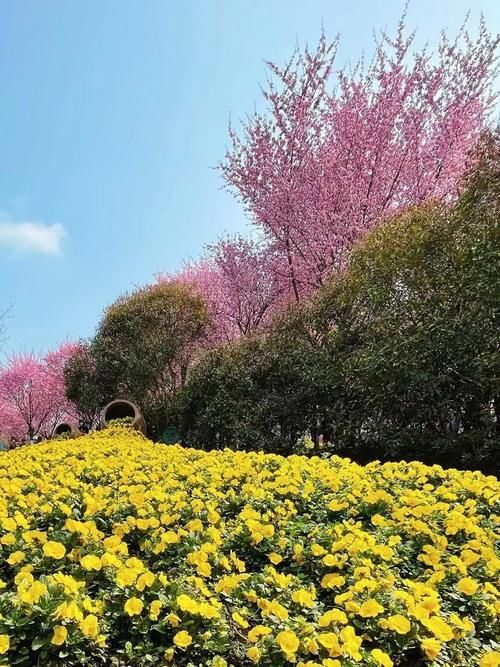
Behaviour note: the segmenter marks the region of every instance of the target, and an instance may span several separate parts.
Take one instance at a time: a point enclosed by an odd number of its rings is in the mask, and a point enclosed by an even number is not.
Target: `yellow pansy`
[[[441,642],[436,639],[432,638],[425,638],[420,641],[420,645],[423,651],[428,659],[433,660],[437,657],[441,650],[442,646]]]
[[[136,569],[131,568],[127,566],[124,566],[119,568],[116,572],[116,581],[119,587],[125,587],[132,586],[138,578],[138,573]]]
[[[324,628],[336,623],[343,624],[347,624],[348,620],[345,612],[339,609],[333,609],[326,612],[320,617],[318,622],[320,627]]]
[[[438,616],[434,616],[422,622],[422,623],[429,631],[433,633],[436,638],[440,641],[445,642],[451,641],[454,637],[452,629],[449,624]]]
[[[140,615],[144,607],[144,604],[142,600],[136,597],[132,597],[125,602],[124,609],[125,613],[130,616]]]
[[[252,646],[254,647],[250,647],[247,651],[247,657],[255,664],[256,664],[260,661],[262,653],[261,652],[258,647]]]
[[[356,635],[355,629],[351,626],[345,626],[340,633],[340,638],[342,642],[341,648],[342,652],[353,658],[355,661],[359,661],[361,658],[360,648],[362,643],[362,638]]]
[[[146,572],[139,575],[139,576],[135,584],[136,589],[141,592],[145,590],[146,587],[151,587],[155,580],[155,575],[151,572]]]
[[[247,620],[238,612],[233,612],[232,617],[232,618],[240,627],[244,628],[248,628],[249,624]]]
[[[102,566],[101,559],[95,555],[87,554],[81,559],[80,563],[83,568],[88,571],[94,570],[99,571]]]
[[[286,654],[295,654],[299,647],[300,642],[296,634],[292,631],[288,630],[280,631],[276,636],[276,642],[280,647],[282,651]]]
[[[334,657],[342,653],[337,635],[331,631],[327,633],[320,633],[318,636],[318,643],[322,646],[326,648],[330,651],[330,655]]]
[[[7,563],[11,565],[16,565],[22,561],[23,561],[25,557],[25,553],[19,550],[14,552],[7,558]]]
[[[384,608],[374,599],[368,599],[363,602],[359,608],[357,613],[364,618],[368,618],[377,616],[384,612]]]
[[[478,591],[479,585],[475,580],[469,577],[464,577],[458,581],[457,585],[457,589],[461,592],[469,596],[473,595]]]
[[[177,597],[177,603],[179,607],[182,611],[185,611],[193,614],[197,613],[199,608],[199,604],[193,599],[187,595],[183,594]]]
[[[329,589],[336,588],[343,586],[345,582],[345,577],[340,575],[332,574],[327,574],[322,577],[321,583],[321,587]]]
[[[79,627],[82,633],[88,638],[93,639],[97,638],[99,631],[98,619],[95,615],[91,614],[80,620]]]
[[[494,547],[500,521],[495,511],[500,498],[499,480],[475,472],[430,468],[419,462],[358,465],[336,456],[304,458],[225,450],[205,451],[154,445],[136,433],[115,428],[66,442],[50,443],[0,454],[0,567],[6,574],[0,582],[3,597],[13,603],[2,609],[3,642],[9,641],[12,654],[30,649],[14,619],[38,618],[43,610],[46,645],[64,646],[67,662],[78,662],[78,647],[91,643],[106,656],[114,653],[117,633],[137,626],[148,635],[159,620],[178,640],[165,645],[165,663],[193,662],[223,667],[229,656],[220,654],[232,631],[249,639],[242,653],[249,664],[286,662],[301,667],[338,667],[344,663],[397,666],[415,643],[425,661],[447,658],[459,663],[463,656],[476,656],[495,640],[492,618],[500,613],[499,560]],[[498,655],[491,651],[473,659],[487,667],[498,666]],[[143,660],[148,645],[131,639],[135,659]],[[342,508],[343,521],[331,522],[327,504]],[[465,612],[459,600],[474,595]],[[480,637],[483,648],[479,650],[475,637]]]
[[[395,614],[380,622],[380,626],[403,635],[409,633],[411,628],[411,624],[409,620],[405,617],[400,614]]]
[[[389,655],[381,650],[377,648],[371,651],[371,655],[375,661],[378,666],[385,667],[393,667],[393,662]]]
[[[65,557],[66,551],[65,546],[59,542],[48,540],[43,546],[43,552],[45,556],[55,559],[61,559]]]
[[[315,603],[313,594],[309,591],[304,589],[300,589],[293,592],[291,597],[292,597],[293,602],[304,608],[308,608],[309,609],[313,607]]]
[[[58,626],[54,627],[53,634],[51,641],[52,644],[59,646],[63,644],[66,640],[68,632],[65,626]]]
[[[10,647],[10,639],[9,635],[4,634],[0,634],[0,655],[7,653]]]
[[[500,667],[500,652],[495,651],[491,651],[484,654],[482,658],[480,663],[480,667]]]
[[[162,606],[162,602],[159,600],[155,600],[150,604],[149,611],[149,615],[150,619],[155,621],[158,619]]]
[[[48,590],[46,585],[42,582],[35,580],[26,588],[20,589],[18,595],[22,602],[29,604],[37,604],[41,598],[48,594]]]
[[[174,635],[173,641],[175,645],[179,647],[184,649],[188,647],[192,642],[192,638],[190,634],[186,631],[180,631]]]
[[[257,642],[260,638],[265,636],[271,634],[272,630],[267,626],[261,625],[257,625],[249,631],[247,636],[249,641],[253,643]]]

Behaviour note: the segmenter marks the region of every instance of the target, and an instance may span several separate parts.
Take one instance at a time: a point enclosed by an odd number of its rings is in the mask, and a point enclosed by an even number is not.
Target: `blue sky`
[[[186,260],[198,257],[204,244],[227,232],[241,232],[249,227],[238,203],[224,190],[214,166],[225,152],[228,116],[238,120],[259,101],[259,84],[265,80],[264,60],[285,61],[296,43],[317,42],[322,24],[329,37],[341,32],[340,61],[356,60],[362,51],[371,52],[373,28],[395,27],[405,3],[401,0],[225,0],[113,0],[67,0],[0,2],[0,87],[3,92],[0,112],[0,309],[12,305],[7,327],[6,352],[48,349],[63,340],[91,336],[104,306],[130,287],[150,281],[157,271],[174,271]],[[462,22],[471,4],[471,26],[475,28],[482,10],[492,31],[500,32],[500,2],[496,0],[412,0],[409,11],[409,27],[418,29],[418,41],[435,43],[443,26],[453,33]]]

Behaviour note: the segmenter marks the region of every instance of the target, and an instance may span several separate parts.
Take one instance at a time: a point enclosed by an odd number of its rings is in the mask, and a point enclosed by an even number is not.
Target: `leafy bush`
[[[459,200],[452,205],[430,203],[410,210],[379,227],[354,250],[348,266],[323,286],[314,299],[283,314],[267,331],[218,350],[203,358],[184,389],[180,407],[183,434],[187,441],[197,446],[233,446],[292,452],[298,439],[308,431],[317,442],[320,436],[329,441],[331,450],[364,462],[378,458],[385,460],[415,459],[498,473],[500,461],[500,355],[498,330],[500,318],[500,138],[496,135],[484,137]]]
[[[249,665],[277,666],[296,662],[298,667],[455,665],[465,667],[498,665],[500,591],[496,588],[500,559],[494,547],[499,520],[500,483],[493,477],[412,463],[358,465],[334,456],[331,460],[226,451],[211,453],[149,443],[141,435],[122,428],[112,428],[79,439],[0,453],[0,574],[0,664],[33,665]]]
[[[283,453],[294,452],[295,443],[315,424],[317,399],[314,381],[320,370],[317,366],[315,356],[300,339],[274,336],[270,337],[256,334],[242,338],[238,342],[208,352],[193,370],[187,383],[176,400],[178,420],[184,441],[201,448],[222,448],[228,446],[235,449],[260,450]]]
[[[94,337],[87,346],[81,346],[78,354],[66,364],[65,375],[67,394],[76,403],[81,415],[89,421],[89,415],[96,415],[105,404],[118,396],[131,398],[141,409],[147,421],[149,433],[157,437],[168,422],[168,406],[174,395],[185,382],[207,328],[209,319],[204,301],[190,286],[173,283],[161,283],[142,288],[121,297],[107,308]]]

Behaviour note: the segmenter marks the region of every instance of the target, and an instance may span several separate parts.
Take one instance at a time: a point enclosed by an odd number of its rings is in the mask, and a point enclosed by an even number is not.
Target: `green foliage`
[[[89,405],[101,407],[107,402],[119,396],[131,398],[142,410],[147,420],[149,432],[155,437],[166,423],[169,404],[176,392],[185,382],[200,342],[203,338],[208,324],[208,317],[203,299],[186,286],[170,283],[163,283],[143,288],[121,297],[106,310],[95,335],[86,351],[86,363],[79,359],[67,368],[66,375],[68,396],[83,411]]]
[[[96,363],[90,343],[81,343],[74,353],[67,361],[64,368],[64,376],[66,391],[66,397],[76,405],[81,422],[90,428],[97,424],[99,408],[104,405],[107,398],[97,380]]]
[[[243,338],[237,343],[217,349],[208,353],[194,370],[189,381],[178,398],[179,420],[183,437],[196,446],[229,446],[239,449],[284,452],[292,451],[297,440],[315,419],[314,386],[308,382],[314,378],[314,359],[310,358],[306,344],[302,346],[297,338],[292,345],[288,337],[268,337],[255,335]]]
[[[326,288],[317,305],[317,316],[323,325],[335,331],[326,345],[330,358],[340,371],[343,389],[334,406],[334,439],[344,450],[392,458],[411,457],[453,465],[477,466],[493,470],[499,445],[500,361],[498,327],[500,312],[500,199],[499,149],[496,141],[488,137],[482,146],[478,161],[458,203],[452,207],[429,205],[412,210],[374,232],[355,252],[349,269]]]
[[[330,449],[363,460],[379,457],[384,459],[417,458],[432,462],[497,471],[500,440],[500,346],[499,341],[500,301],[500,152],[498,136],[488,136],[483,140],[460,198],[454,205],[427,204],[413,209],[376,229],[354,252],[348,267],[322,289],[314,300],[289,312],[266,333],[211,352],[201,361],[183,391],[179,405],[184,436],[193,444],[243,447],[288,452],[294,451],[298,438],[309,432],[316,441],[321,433],[330,443]]]

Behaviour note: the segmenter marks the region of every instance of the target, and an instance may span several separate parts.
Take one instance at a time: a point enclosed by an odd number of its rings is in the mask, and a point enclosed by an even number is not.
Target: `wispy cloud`
[[[60,255],[62,242],[66,235],[63,225],[57,224],[48,224],[38,221],[15,221],[5,214],[0,213],[0,246],[7,247],[17,251],[28,252],[34,252],[51,255]]]

